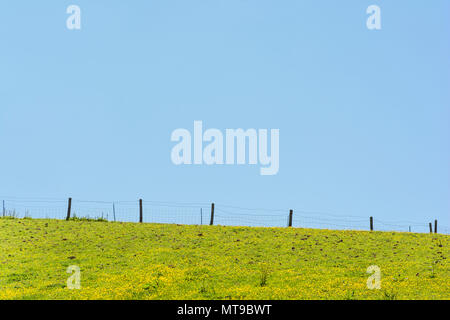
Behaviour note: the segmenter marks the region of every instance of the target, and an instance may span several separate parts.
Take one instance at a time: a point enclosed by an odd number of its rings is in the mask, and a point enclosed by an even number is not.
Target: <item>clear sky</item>
[[[11,0],[0,2],[0,196],[75,198],[95,200],[133,200],[141,197],[149,200],[223,203],[245,207],[290,208],[364,216],[372,215],[380,219],[426,221],[437,219],[450,226],[450,124],[450,0],[419,1],[345,0],[341,1],[259,0],[171,0],[121,1],[107,0],[35,1]],[[276,176],[260,176],[258,166],[175,166],[171,161],[171,132],[179,127],[192,130],[193,120],[202,120],[205,128],[280,129],[280,170]],[[366,8],[373,3],[381,7],[382,30],[366,29]],[[68,30],[66,9],[71,3],[81,7],[81,30]]]

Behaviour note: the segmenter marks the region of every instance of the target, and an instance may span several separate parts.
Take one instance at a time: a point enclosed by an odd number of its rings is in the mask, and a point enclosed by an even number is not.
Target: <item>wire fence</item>
[[[417,222],[405,220],[399,221],[386,221],[366,216],[339,215],[331,213],[283,209],[246,208],[222,204],[212,204],[207,202],[191,203],[151,201],[90,201],[74,199],[53,199],[5,198],[1,201],[2,207],[2,217],[49,219],[60,219],[75,218],[123,222],[134,222],[197,225],[207,225],[211,224],[229,226],[272,227],[286,227],[346,230],[370,230],[372,223],[374,231],[392,231],[422,233],[437,232],[443,234],[450,234],[450,227],[437,225],[437,221],[429,222]]]

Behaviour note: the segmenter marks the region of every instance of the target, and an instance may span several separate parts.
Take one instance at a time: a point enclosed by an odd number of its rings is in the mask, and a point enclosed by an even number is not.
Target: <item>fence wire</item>
[[[179,224],[194,225],[209,225],[211,221],[211,203],[205,202],[192,203],[153,201],[142,201],[142,222],[147,223]],[[273,227],[285,227],[289,225],[289,209],[281,209],[247,208],[216,203],[214,207],[213,224],[228,226]],[[91,201],[76,199],[71,199],[70,219],[86,219],[123,222],[140,222],[141,210],[139,201]],[[45,219],[66,219],[68,212],[68,199],[5,198],[1,200],[2,209],[0,216],[7,217]],[[293,209],[292,227],[301,228],[348,230],[369,230],[369,216],[340,215],[330,213],[299,210]],[[430,233],[430,222],[418,222],[405,220],[399,221],[386,221],[374,218],[374,231],[392,231],[422,233]],[[450,227],[438,225],[438,233],[450,234]],[[434,233],[434,220],[432,226]]]

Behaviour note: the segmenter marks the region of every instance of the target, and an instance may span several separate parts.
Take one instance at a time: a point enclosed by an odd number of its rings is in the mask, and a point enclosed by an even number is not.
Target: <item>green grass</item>
[[[71,221],[20,219],[0,219],[0,299],[450,299],[450,272],[447,260],[449,255],[449,236],[429,234],[341,231],[285,228],[261,228],[206,226],[192,226],[102,222],[81,220]],[[377,265],[381,270],[381,290],[368,290],[366,283],[369,275],[366,271],[370,265]],[[66,271],[70,265],[77,265],[81,270],[81,290],[69,290],[65,284],[70,275]]]

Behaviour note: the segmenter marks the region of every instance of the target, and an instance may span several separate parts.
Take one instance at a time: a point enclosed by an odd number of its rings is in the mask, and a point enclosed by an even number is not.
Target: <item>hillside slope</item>
[[[448,263],[450,236],[406,233],[362,232],[282,228],[259,228],[208,226],[192,226],[74,221],[17,219],[0,218],[0,299],[254,299],[450,299],[450,272]],[[77,265],[81,270],[81,290],[66,289],[66,281],[70,275],[66,272],[69,265]],[[366,283],[369,275],[366,271],[370,265],[377,265],[381,270],[381,290],[369,290]]]

